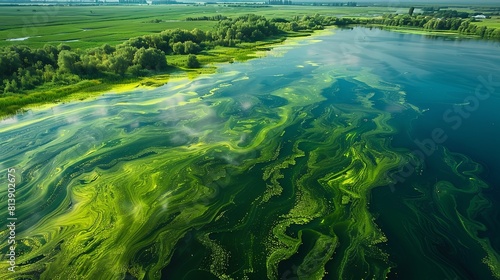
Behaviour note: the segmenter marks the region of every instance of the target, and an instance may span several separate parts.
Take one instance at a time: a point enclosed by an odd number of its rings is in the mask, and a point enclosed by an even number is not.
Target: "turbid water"
[[[481,41],[463,41],[357,28],[350,30],[337,30],[273,49],[267,57],[220,67],[219,73],[191,80],[175,81],[154,90],[138,90],[121,94],[106,94],[94,100],[63,104],[15,116],[0,123],[1,216],[7,226],[15,217],[15,272],[8,271],[7,255],[0,265],[0,276],[29,279],[386,279],[493,279],[500,277],[500,193],[499,126],[500,88],[498,44]],[[7,201],[9,172],[15,175],[15,214],[9,215]],[[1,254],[11,252],[8,239],[11,229],[2,228]]]

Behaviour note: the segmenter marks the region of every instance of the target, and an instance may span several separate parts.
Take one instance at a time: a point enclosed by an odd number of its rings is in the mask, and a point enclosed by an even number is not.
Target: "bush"
[[[198,60],[196,55],[190,54],[189,53],[186,65],[189,68],[198,68],[200,66],[200,62]]]
[[[135,53],[133,63],[139,65],[143,68],[150,70],[157,70],[155,71],[163,70],[167,68],[167,64],[164,52],[154,48],[150,48],[146,49],[142,48]]]

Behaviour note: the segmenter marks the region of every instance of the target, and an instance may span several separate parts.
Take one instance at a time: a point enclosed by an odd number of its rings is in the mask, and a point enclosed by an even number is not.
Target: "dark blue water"
[[[266,57],[219,67],[219,74],[175,81],[156,89],[104,95],[95,99],[36,109],[0,122],[0,170],[15,166],[18,176],[17,236],[24,241],[18,250],[19,278],[144,279],[452,279],[493,279],[499,277],[500,227],[500,113],[500,44],[493,42],[429,37],[362,28],[329,31],[274,48]],[[2,203],[0,217],[7,217],[7,207]],[[3,239],[0,248],[3,253],[9,248]],[[6,197],[6,188],[1,188],[0,195]],[[7,272],[1,265],[0,278]],[[0,177],[6,183],[5,172]]]

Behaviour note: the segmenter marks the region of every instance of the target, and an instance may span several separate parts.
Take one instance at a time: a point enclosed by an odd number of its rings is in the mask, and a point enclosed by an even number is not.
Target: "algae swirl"
[[[382,81],[369,69],[336,65],[316,59],[279,72],[272,67],[263,69],[257,59],[250,70],[244,65],[235,65],[235,70],[193,80],[173,82],[159,89],[104,96],[95,100],[66,104],[4,121],[0,127],[1,168],[15,166],[21,175],[18,191],[17,267],[14,276],[21,279],[372,279],[386,279],[397,263],[382,246],[387,240],[370,210],[371,189],[391,184],[391,179],[387,174],[413,159],[407,150],[391,146],[391,136],[400,133],[390,122],[397,117],[416,118],[421,112],[406,101],[404,89],[397,85]],[[454,168],[454,177],[464,183],[460,189],[456,183],[444,180],[435,183],[433,194],[427,194],[443,216],[442,226],[464,231],[483,248],[486,263],[498,277],[498,255],[487,240],[477,237],[482,226],[474,217],[488,202],[480,193],[487,185],[477,177],[476,165],[464,156],[445,152],[440,159]],[[474,199],[468,207],[458,206],[461,193]],[[303,43],[279,49],[278,54],[306,47]],[[0,275],[6,276],[6,263],[1,263]],[[0,217],[8,215],[2,206]],[[0,251],[8,250],[4,241]],[[284,59],[277,56],[267,59],[274,60]]]

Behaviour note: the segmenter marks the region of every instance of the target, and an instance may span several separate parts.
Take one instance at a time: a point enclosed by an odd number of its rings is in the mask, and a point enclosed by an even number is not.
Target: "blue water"
[[[276,47],[263,58],[219,66],[217,74],[173,81],[156,89],[107,94],[93,99],[34,109],[0,122],[0,170],[15,166],[19,175],[18,237],[27,240],[18,259],[25,264],[17,275],[25,278],[90,277],[173,279],[320,279],[493,279],[500,269],[500,129],[500,44],[494,42],[405,34],[365,28],[339,29]],[[96,223],[85,227],[86,217],[97,213]],[[91,245],[70,247],[72,240]],[[7,217],[6,207],[1,206],[0,217]],[[268,190],[277,184],[281,189],[273,193]],[[7,242],[1,242],[0,249],[6,251]],[[120,254],[112,254],[114,248],[120,248]]]

